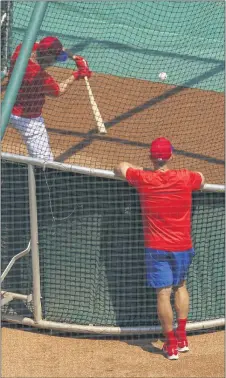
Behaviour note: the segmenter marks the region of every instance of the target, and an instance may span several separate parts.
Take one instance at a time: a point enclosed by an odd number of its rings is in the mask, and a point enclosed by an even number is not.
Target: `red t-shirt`
[[[144,237],[145,247],[168,251],[183,251],[192,248],[191,229],[191,219],[192,191],[199,190],[201,185],[202,179],[199,173],[190,171],[186,169],[176,170],[169,170],[165,172],[157,171],[146,171],[128,168],[126,174],[127,181],[136,188],[139,194],[143,220]]]
[[[45,95],[59,96],[59,86],[55,80],[38,64],[29,59],[27,66],[20,89],[18,93],[16,101],[12,111],[13,115],[19,116],[27,118],[35,118],[41,115],[43,106],[45,102]],[[22,45],[20,43],[15,50],[11,58],[10,66],[9,75],[11,75],[13,69],[17,58],[18,58],[20,50]],[[35,43],[33,47],[34,52],[37,48],[39,43]]]

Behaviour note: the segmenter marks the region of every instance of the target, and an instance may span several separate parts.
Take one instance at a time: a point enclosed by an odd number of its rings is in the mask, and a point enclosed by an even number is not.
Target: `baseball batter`
[[[89,69],[87,61],[80,56],[73,55],[70,51],[64,49],[58,38],[49,36],[34,44],[31,55],[28,61],[27,67],[9,121],[13,127],[19,131],[27,147],[30,157],[40,158],[46,160],[54,160],[53,155],[50,147],[49,140],[42,113],[43,106],[45,102],[45,96],[59,97],[65,93],[70,85],[76,80],[86,77],[90,77],[92,72]],[[66,80],[60,83],[56,82],[51,75],[44,70],[58,61],[64,61],[69,57],[75,61],[77,68]],[[19,55],[22,44],[19,44],[16,48],[11,58],[9,74],[10,78],[16,61]]]

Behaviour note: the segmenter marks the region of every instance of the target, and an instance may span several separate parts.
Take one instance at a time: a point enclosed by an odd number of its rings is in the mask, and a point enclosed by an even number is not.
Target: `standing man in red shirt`
[[[153,164],[154,170],[146,170],[141,167],[137,167],[125,162],[120,163],[114,170],[116,175],[124,178],[137,189],[139,195],[142,213],[148,286],[156,288],[157,296],[157,308],[158,314],[166,340],[163,346],[163,351],[168,359],[178,359],[178,351],[184,352],[189,350],[186,334],[186,325],[189,308],[189,296],[185,281],[194,253],[191,236],[191,220],[192,192],[201,189],[204,184],[204,176],[199,172],[193,172],[186,169],[174,170],[169,169],[167,164],[172,158],[173,149],[170,141],[162,137],[153,141],[150,148],[150,159]],[[175,295],[175,308],[177,315],[178,326],[174,334],[173,325],[173,311],[170,300],[172,289]]]
[[[41,41],[34,44],[31,56],[28,61],[27,67],[24,75],[23,80],[16,99],[9,122],[19,131],[27,147],[30,156],[47,160],[54,160],[49,143],[49,140],[42,114],[42,109],[45,102],[45,96],[51,96],[58,97],[65,93],[68,88],[74,81],[82,78],[91,76],[87,61],[81,57],[65,51],[59,39],[55,37],[49,36],[42,39]],[[76,63],[78,70],[73,72],[65,81],[58,83],[44,70],[58,61],[65,61],[69,55]],[[9,74],[9,79],[19,54],[22,46],[20,43],[16,48],[11,58]]]

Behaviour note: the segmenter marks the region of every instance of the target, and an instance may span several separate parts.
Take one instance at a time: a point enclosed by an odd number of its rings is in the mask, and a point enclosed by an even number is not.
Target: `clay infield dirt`
[[[110,340],[80,339],[50,336],[18,330],[2,328],[2,378],[29,378],[33,377],[42,378],[56,378],[69,377],[73,378],[104,377],[123,377],[137,377],[141,378],[154,377],[179,377],[183,378],[192,377],[213,377],[224,378],[224,332],[220,331],[208,334],[188,336],[191,352],[180,354],[179,361],[169,361],[161,354],[162,340],[130,340],[126,341]]]
[[[59,98],[47,98],[43,111],[43,115],[49,134],[51,147],[56,161],[95,168],[110,169],[119,161],[127,161],[148,167],[149,163],[148,148],[152,139],[161,136],[169,137],[174,147],[176,159],[172,162],[172,168],[185,168],[203,171],[207,183],[224,184],[224,93],[189,88],[177,87],[163,83],[154,83],[149,81],[125,78],[95,73],[89,81],[96,101],[107,129],[107,135],[99,135],[96,131],[96,122],[92,112],[87,90],[83,80],[75,82],[64,95]],[[12,128],[8,126],[3,140],[2,151],[26,155],[26,148],[19,134]],[[70,75],[71,70],[54,67],[48,70],[58,82],[65,79]]]

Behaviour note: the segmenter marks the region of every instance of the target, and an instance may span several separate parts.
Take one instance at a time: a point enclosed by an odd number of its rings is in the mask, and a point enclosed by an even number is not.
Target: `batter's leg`
[[[10,123],[19,131],[27,147],[30,156],[36,158],[40,158],[46,160],[50,160],[50,161],[54,160],[49,143],[49,139],[47,131],[45,126],[43,117],[34,118],[30,119],[22,117],[11,115],[10,119]]]

